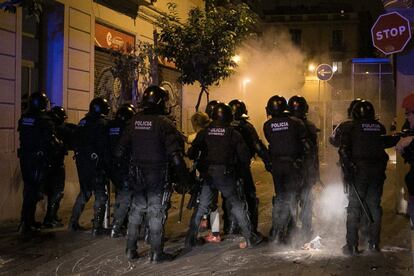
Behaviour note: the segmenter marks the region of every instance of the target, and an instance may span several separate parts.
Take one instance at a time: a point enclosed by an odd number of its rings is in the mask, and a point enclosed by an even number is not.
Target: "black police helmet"
[[[36,93],[32,93],[29,98],[29,109],[36,112],[45,112],[48,106],[49,100],[47,96],[44,92],[34,92]]]
[[[365,100],[361,100],[361,101],[356,103],[353,108],[352,111],[352,119],[356,120],[365,119],[375,119],[375,111],[373,106],[370,102]]]
[[[212,120],[214,121],[218,121],[225,124],[229,124],[232,122],[233,118],[232,110],[230,106],[224,103],[218,103],[214,108],[212,114]]]
[[[151,111],[155,113],[161,113],[165,112],[166,107],[166,103],[168,100],[168,92],[163,88],[159,86],[153,85],[145,89],[144,94],[143,92],[142,105],[143,109],[147,111]]]
[[[217,106],[220,102],[216,100],[212,100],[210,101],[209,101],[205,109],[205,113],[207,114],[210,119],[212,119],[213,109],[214,111],[215,106]]]
[[[352,116],[352,112],[353,108],[354,107],[356,103],[360,102],[364,99],[360,98],[355,98],[350,104],[347,110],[348,119],[349,118],[353,117]]]
[[[108,115],[110,108],[107,100],[101,97],[96,97],[98,98],[94,98],[90,103],[89,108],[89,113],[95,115]]]
[[[54,121],[58,124],[63,124],[63,122],[67,119],[67,115],[65,110],[63,107],[59,106],[53,106],[55,107],[51,108],[50,113]]]
[[[233,113],[234,119],[238,120],[242,118],[248,118],[247,113],[248,113],[247,110],[245,103],[243,101],[236,99],[233,100],[229,102],[229,106],[231,107]]]
[[[303,96],[297,95],[295,95],[289,99],[288,104],[289,111],[295,116],[299,118],[305,118],[307,113],[308,113],[309,107],[306,100]]]
[[[122,104],[118,109],[116,113],[116,118],[119,119],[123,121],[127,121],[132,118],[135,113],[134,108],[135,107],[131,104]]]
[[[287,109],[287,103],[286,99],[282,96],[278,95],[274,95],[276,96],[273,96],[269,99],[266,107],[266,111],[267,115],[276,116],[281,116]]]

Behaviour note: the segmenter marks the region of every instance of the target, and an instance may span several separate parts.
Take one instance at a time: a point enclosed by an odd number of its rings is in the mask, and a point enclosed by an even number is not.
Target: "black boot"
[[[52,228],[63,227],[63,224],[57,220],[56,221],[58,206],[57,202],[50,202],[50,204],[48,204],[47,212],[45,218],[43,222],[43,226],[46,228]]]
[[[98,236],[106,233],[106,229],[103,226],[104,217],[105,213],[105,208],[103,207],[98,207],[94,214],[93,227],[92,232],[93,236]]]
[[[18,228],[18,232],[23,236],[29,236],[33,235],[37,233],[39,233],[40,229],[37,227],[33,225],[23,222],[22,221]]]
[[[166,261],[171,261],[173,260],[175,256],[171,254],[166,253],[161,251],[159,252],[155,252],[151,251],[149,259],[150,262],[156,264]]]
[[[132,261],[130,260],[138,259],[139,257],[137,250],[133,249],[128,249],[127,247],[126,252],[126,256],[128,259],[128,260]]]
[[[68,229],[68,230],[72,232],[81,231],[85,231],[85,228],[81,226],[78,222],[69,222]]]
[[[79,194],[76,199],[75,203],[72,210],[72,214],[70,219],[69,221],[68,230],[73,232],[78,231],[84,231],[85,229],[79,225],[79,220],[82,213],[85,207],[85,205],[89,197],[86,197],[83,193],[79,193]]]
[[[275,241],[278,235],[278,232],[276,228],[272,226],[269,232],[269,241],[273,242],[274,241]]]
[[[278,235],[277,238],[279,243],[282,244],[288,244],[289,242],[289,233],[287,228],[285,228],[277,232]]]
[[[253,233],[252,234],[250,238],[246,240],[247,246],[248,248],[252,248],[256,246],[262,242],[263,240],[263,236],[261,234],[257,234]]]
[[[349,256],[355,256],[361,253],[359,252],[361,251],[359,251],[357,246],[354,246],[352,245],[347,244],[343,246],[342,249],[343,254]]]
[[[380,244],[374,243],[369,243],[369,244],[368,248],[370,252],[375,253],[380,253],[381,251],[379,245]]]
[[[231,235],[235,235],[240,234],[240,229],[238,225],[235,221],[230,221],[228,229],[228,234]]]
[[[62,220],[58,215],[59,214],[57,214],[60,207],[60,203],[63,197],[63,192],[56,200],[54,204],[55,204],[55,207],[53,217],[54,221],[59,222],[60,222],[61,224]],[[62,225],[63,227],[63,224]]]
[[[138,254],[137,249],[138,235],[139,229],[139,225],[137,224],[133,224],[129,223],[128,226],[127,235],[127,239],[126,254],[129,260],[135,259],[139,257]]]
[[[123,236],[124,236],[124,234],[122,230],[122,225],[120,224],[116,221],[114,221],[111,232],[111,238],[119,238]]]
[[[254,233],[258,233],[258,229],[257,231],[258,225],[258,215],[259,200],[257,197],[255,200],[255,204],[252,208],[251,212],[249,212],[250,214],[250,218],[249,216],[252,225],[252,229]]]
[[[196,246],[197,245],[197,241],[198,231],[196,231],[189,229],[186,235],[185,242],[185,248],[190,249]]]

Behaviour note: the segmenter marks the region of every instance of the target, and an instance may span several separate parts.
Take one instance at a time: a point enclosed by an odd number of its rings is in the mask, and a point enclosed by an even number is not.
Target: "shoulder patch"
[[[224,136],[226,132],[226,129],[225,128],[217,127],[211,127],[213,128],[208,128],[208,132],[207,135],[210,136]]]
[[[137,130],[152,130],[153,126],[153,122],[149,120],[136,120],[134,123],[134,129]]]
[[[290,129],[289,128],[289,122],[287,121],[284,121],[280,122],[275,122],[270,124],[272,132],[282,131]]]
[[[379,132],[381,131],[381,127],[380,124],[376,123],[362,123],[361,126],[363,131],[368,132],[374,131],[375,132]]]
[[[119,135],[120,133],[120,128],[118,127],[112,127],[114,128],[110,128],[109,131],[109,135],[112,136]]]
[[[31,117],[23,117],[21,123],[22,121],[22,125],[29,126],[34,126],[34,124],[36,120],[35,118]]]

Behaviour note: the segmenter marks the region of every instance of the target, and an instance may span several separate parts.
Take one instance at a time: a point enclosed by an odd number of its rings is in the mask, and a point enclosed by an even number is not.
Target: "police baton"
[[[366,217],[371,224],[375,222],[374,221],[369,209],[368,208],[365,204],[360,195],[357,189],[353,180],[349,181],[349,183],[352,187],[356,195],[359,202]]]

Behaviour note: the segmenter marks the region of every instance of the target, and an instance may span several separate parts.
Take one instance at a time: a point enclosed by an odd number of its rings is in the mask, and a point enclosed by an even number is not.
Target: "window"
[[[342,49],[344,43],[343,42],[343,30],[333,30],[332,33],[332,48],[336,50],[338,50]]]
[[[290,29],[291,41],[292,39],[293,44],[294,44],[299,47],[301,47],[302,42],[301,40],[302,30],[300,29]]]

